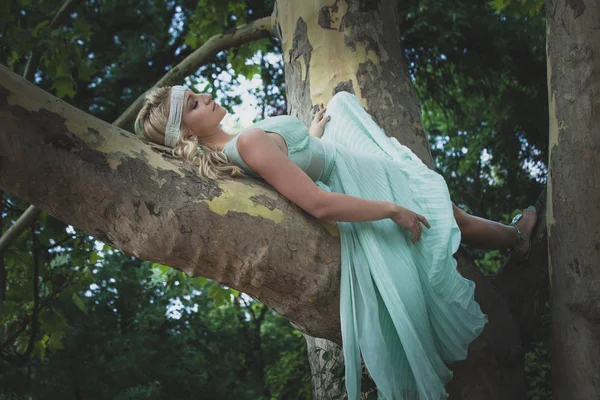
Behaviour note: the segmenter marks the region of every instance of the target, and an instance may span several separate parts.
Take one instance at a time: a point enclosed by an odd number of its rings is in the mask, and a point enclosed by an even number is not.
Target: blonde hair
[[[211,179],[244,176],[243,170],[230,162],[224,153],[190,140],[185,140],[183,133],[180,139],[172,150],[172,154],[180,158],[193,167],[194,171],[198,176]],[[144,103],[137,116],[134,127],[136,135],[142,138],[164,146],[166,126],[169,118],[170,97],[171,87],[163,87],[152,90],[145,98]],[[182,123],[181,131],[186,129]]]

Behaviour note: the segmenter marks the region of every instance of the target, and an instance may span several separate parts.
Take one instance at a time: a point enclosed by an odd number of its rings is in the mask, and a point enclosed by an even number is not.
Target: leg
[[[515,227],[470,215],[453,204],[454,215],[461,232],[463,242],[471,246],[482,249],[499,249],[512,248],[515,244],[517,240],[517,231]],[[517,223],[522,232],[527,235],[531,234],[537,218],[535,211],[529,210],[523,210],[523,218]],[[528,244],[524,240],[519,247],[519,251],[524,255],[527,251]]]

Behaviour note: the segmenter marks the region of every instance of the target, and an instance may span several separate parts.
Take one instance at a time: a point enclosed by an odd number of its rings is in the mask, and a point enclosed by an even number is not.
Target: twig
[[[151,90],[158,87],[169,86],[180,82],[221,51],[250,42],[264,38],[275,36],[272,16],[268,16],[254,21],[246,25],[241,26],[233,31],[216,35],[210,38],[201,46],[163,76],[150,90],[138,97],[118,119],[113,123],[120,127],[125,127],[134,120],[135,115],[143,101],[146,94]]]

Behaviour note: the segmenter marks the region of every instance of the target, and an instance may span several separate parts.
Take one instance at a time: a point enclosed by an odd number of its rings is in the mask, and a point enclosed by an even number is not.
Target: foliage
[[[471,213],[507,223],[506,216],[507,210],[522,209],[537,197],[545,180],[547,152],[547,127],[548,122],[545,71],[545,56],[544,21],[541,15],[525,20],[498,14],[483,1],[459,1],[450,2],[420,2],[407,12],[405,35],[405,53],[423,111],[423,121],[437,169],[445,178],[455,203]],[[530,170],[532,166],[539,170],[538,176],[532,176]]]
[[[490,5],[500,13],[511,14],[520,18],[529,17],[534,17],[542,11],[546,0],[490,0]]]
[[[304,339],[290,326],[289,322],[256,301],[234,303],[231,295],[227,301],[217,300],[210,294],[216,283],[202,279],[190,279],[182,273],[171,269],[162,276],[155,271],[161,268],[125,255],[106,246],[91,271],[91,280],[76,293],[81,302],[79,307],[65,294],[54,305],[54,311],[44,318],[45,328],[53,320],[60,331],[45,329],[41,341],[47,343],[42,352],[32,354],[30,364],[35,378],[28,389],[28,368],[15,368],[2,361],[0,384],[4,393],[30,394],[37,398],[74,398],[87,397],[112,399],[155,398],[195,398],[201,392],[208,398],[268,399],[272,398],[309,398],[310,391],[309,372]],[[21,340],[17,340],[10,346],[19,353]],[[292,397],[292,393],[305,394],[299,397]]]

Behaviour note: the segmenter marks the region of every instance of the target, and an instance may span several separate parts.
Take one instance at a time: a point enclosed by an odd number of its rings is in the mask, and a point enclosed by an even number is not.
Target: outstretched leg
[[[462,241],[467,244],[473,247],[483,249],[500,249],[511,248],[517,243],[517,231],[515,227],[503,224],[471,215],[459,208],[453,203],[454,216],[461,231]],[[537,219],[537,213],[533,210],[526,209],[522,212],[523,216],[517,223],[520,229],[526,236],[530,236]],[[523,255],[527,253],[529,244],[524,239],[517,250]]]

